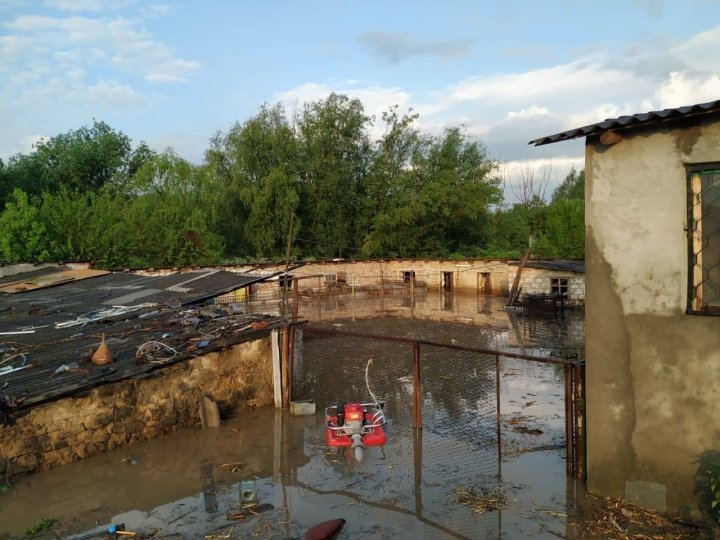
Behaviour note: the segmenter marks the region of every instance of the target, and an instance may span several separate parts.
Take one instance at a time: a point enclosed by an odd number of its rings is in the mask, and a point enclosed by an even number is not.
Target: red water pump
[[[383,405],[379,403],[351,403],[345,404],[341,403],[336,406],[327,407],[325,411],[327,444],[332,447],[350,447],[356,459],[360,462],[364,455],[364,449],[368,446],[383,446],[386,442],[386,435],[383,427],[386,422],[383,410]]]

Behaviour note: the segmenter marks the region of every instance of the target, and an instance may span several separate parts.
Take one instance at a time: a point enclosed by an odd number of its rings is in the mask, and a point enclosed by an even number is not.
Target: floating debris
[[[588,494],[588,498],[593,499],[595,503],[594,507],[587,512],[580,512],[579,516],[571,518],[575,529],[580,537],[631,540],[644,540],[667,539],[680,540],[694,538],[714,538],[711,532],[698,524],[685,521],[681,518],[642,508],[625,502],[619,499],[597,496]]]
[[[487,512],[501,509],[507,506],[507,498],[500,486],[491,489],[483,487],[478,489],[474,487],[469,489],[459,488],[454,489],[455,493],[458,494],[458,502],[473,508],[475,512],[482,514]]]

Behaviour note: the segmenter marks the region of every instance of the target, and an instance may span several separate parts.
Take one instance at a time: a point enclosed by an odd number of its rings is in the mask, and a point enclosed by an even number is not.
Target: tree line
[[[459,127],[449,127],[439,136],[421,133],[416,126],[417,115],[391,107],[379,120],[385,131],[376,141],[370,137],[374,119],[367,115],[361,101],[334,93],[325,99],[310,103],[289,117],[281,104],[263,104],[254,116],[211,138],[202,163],[195,165],[169,149],[158,152],[99,121],[37,143],[33,152],[16,154],[0,165],[0,262],[89,261],[101,269],[205,265],[230,262],[284,259],[288,248],[292,259],[435,257],[440,258],[519,257],[531,241],[535,256],[581,258],[584,253],[583,199],[584,173],[572,171],[548,201],[530,184],[514,204],[504,201],[502,171],[483,145]]]

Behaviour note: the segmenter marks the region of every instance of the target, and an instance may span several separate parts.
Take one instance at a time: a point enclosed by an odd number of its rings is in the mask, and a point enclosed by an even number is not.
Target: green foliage
[[[40,211],[37,204],[26,193],[19,189],[15,189],[0,218],[0,261],[7,262],[43,262],[50,259],[50,254],[45,236],[46,230],[44,223],[40,219]]]
[[[710,490],[712,494],[711,508],[716,511],[715,512],[717,516],[720,508],[720,461],[714,461],[706,472],[709,476]]]
[[[33,197],[44,192],[56,193],[63,188],[72,192],[96,191],[109,182],[119,182],[132,173],[154,153],[142,144],[133,152],[130,139],[125,135],[112,129],[106,123],[94,121],[91,127],[85,126],[37,143],[33,153],[13,155],[0,175],[0,196],[6,197],[15,188],[20,188]]]
[[[36,536],[50,529],[54,524],[56,520],[48,518],[43,518],[40,522],[26,529],[25,535],[29,537]]]
[[[554,202],[562,200],[584,200],[585,174],[584,168],[578,173],[573,167],[566,177],[553,193],[552,200]]]
[[[202,165],[191,164],[170,150],[157,154],[142,142],[134,149],[129,138],[100,121],[39,143],[33,153],[16,155],[0,165],[0,262],[87,260],[102,268],[158,267],[214,264],[222,260],[283,260],[292,223],[292,257],[308,260],[336,257],[520,257],[533,238],[536,257],[583,257],[584,247],[584,171],[571,171],[548,203],[537,195],[508,207],[503,203],[496,165],[483,145],[456,126],[435,137],[419,134],[412,109],[403,115],[396,105],[381,115],[386,130],[375,142],[370,140],[371,121],[359,100],[332,93],[329,97],[308,104],[290,120],[281,104],[262,104],[256,115],[212,137]]]
[[[442,137],[421,138],[410,131],[405,123],[388,132],[396,137],[398,128],[405,129],[406,155],[410,166],[395,166],[399,172],[393,184],[386,180],[383,185],[384,193],[375,207],[377,212],[364,239],[362,254],[369,257],[386,256],[447,256],[451,253],[468,252],[487,241],[490,219],[489,206],[500,201],[499,181],[491,175],[497,166],[488,157],[484,147],[475,141],[471,141],[457,128],[448,129]]]

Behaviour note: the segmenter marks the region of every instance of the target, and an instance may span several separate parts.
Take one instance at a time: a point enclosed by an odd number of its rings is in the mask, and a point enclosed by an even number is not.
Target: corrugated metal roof
[[[710,102],[676,108],[624,116],[612,119],[607,119],[601,122],[532,140],[528,143],[537,146],[583,137],[599,134],[608,131],[620,131],[656,125],[672,120],[691,117],[703,116],[720,112],[720,99]]]
[[[530,260],[525,263],[525,267],[555,271],[561,271],[577,273],[584,273],[584,261],[572,260],[549,260],[545,261],[539,260]],[[508,264],[515,266],[519,265],[519,262],[513,261]]]
[[[202,306],[205,300],[262,280],[268,277],[217,270],[198,270],[159,277],[150,277],[127,273],[111,273],[90,279],[12,294],[0,295],[0,411],[17,411],[105,383],[139,375],[166,365],[136,358],[138,347],[150,341],[161,341],[178,352],[171,363],[216,350],[220,350],[249,338],[253,332],[265,332],[282,324],[279,318],[262,315],[247,315],[219,306]],[[98,346],[103,333],[114,355],[114,363],[101,368],[92,364],[87,353]],[[55,373],[57,368],[75,364],[78,368]],[[9,366],[22,369],[9,371]]]
[[[0,293],[7,293],[12,294],[40,288],[49,287],[68,282],[81,280],[108,274],[110,272],[102,270],[80,269],[69,269],[58,268],[51,272],[39,272],[29,277],[26,273],[15,276],[15,280],[4,283],[0,286]]]

